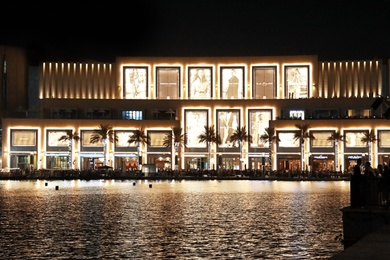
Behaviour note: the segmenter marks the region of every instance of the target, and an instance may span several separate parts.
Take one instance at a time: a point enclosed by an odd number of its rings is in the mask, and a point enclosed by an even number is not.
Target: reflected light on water
[[[349,205],[349,181],[308,182],[231,180],[227,181],[191,181],[99,180],[41,181],[0,181],[0,259],[44,258],[49,259],[121,259],[125,258],[138,259],[163,259],[167,258],[192,259],[327,259],[343,250],[343,245],[334,238],[342,233],[342,217],[340,209]]]

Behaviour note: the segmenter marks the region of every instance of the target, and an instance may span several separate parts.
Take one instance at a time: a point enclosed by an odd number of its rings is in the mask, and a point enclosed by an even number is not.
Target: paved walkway
[[[347,259],[356,260],[389,260],[390,258],[390,225],[385,225],[378,230],[374,232],[369,234],[358,241],[339,254],[330,258],[332,260],[349,260]]]

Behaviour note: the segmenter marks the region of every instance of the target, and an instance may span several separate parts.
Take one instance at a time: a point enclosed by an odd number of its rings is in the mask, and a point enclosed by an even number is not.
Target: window
[[[220,91],[221,97],[224,99],[235,99],[239,98],[239,99],[244,97],[244,67],[221,67],[220,78],[221,76]]]
[[[314,147],[333,147],[333,142],[327,138],[331,137],[332,133],[333,132],[311,132],[314,137],[314,139],[311,139],[312,145]]]
[[[131,111],[123,110],[122,112],[121,110],[121,115],[122,119],[127,120],[142,120],[143,118],[143,112],[141,111]]]
[[[362,139],[365,135],[365,131],[356,131],[352,132],[352,131],[350,132],[345,132],[344,137],[345,135],[345,143],[346,147],[367,147],[367,145],[366,143],[362,141]]]
[[[335,118],[339,117],[338,110],[336,109],[322,109],[318,110],[315,110],[314,115],[315,118],[319,119],[324,118],[328,119],[331,118]]]
[[[187,140],[187,147],[192,148],[206,148],[207,143],[203,143],[199,142],[199,140],[198,136],[204,132],[205,130],[204,126],[208,126],[208,114],[207,110],[186,110],[184,114],[185,114],[185,131],[187,135],[188,139]]]
[[[253,70],[253,82],[252,87],[253,85],[252,93],[253,91],[252,97],[258,99],[269,98],[267,99],[273,98],[275,97],[276,89],[276,67],[254,67]]]
[[[357,110],[355,109],[352,109],[348,110],[348,117],[357,118],[369,117],[370,115],[370,110],[368,109]]]
[[[148,89],[147,90],[148,80],[148,68],[146,67],[124,67],[123,69],[123,73],[124,77],[123,82],[124,87],[123,91],[123,95],[125,99],[140,99],[148,97],[147,93]]]
[[[280,142],[278,142],[278,146],[281,147],[288,147],[295,148],[300,147],[300,145],[299,140],[294,138],[295,134],[294,132],[279,132],[278,135]]]
[[[148,135],[150,139],[150,146],[153,147],[165,147],[164,142],[166,136],[170,134],[170,132],[164,131],[148,131]]]
[[[289,117],[291,118],[304,120],[305,118],[305,112],[302,110],[290,110],[289,113]]]
[[[238,127],[240,127],[240,111],[237,109],[233,109],[229,110],[217,110],[217,133],[221,138],[221,144],[218,145],[218,147],[231,147],[232,145],[230,142],[230,136],[235,132]]]
[[[192,99],[200,99],[211,98],[212,94],[212,67],[194,67],[188,69],[188,73],[189,77],[188,85],[189,97]]]
[[[179,92],[180,82],[180,68],[176,68],[159,67],[161,68],[157,68],[157,75],[156,92],[157,98],[164,99],[178,99],[180,94]]]
[[[285,94],[286,98],[294,99],[303,98],[308,98],[309,94],[309,67],[307,66],[286,66],[285,69],[285,87],[286,85]]]
[[[252,137],[252,143],[250,143],[250,147],[269,147],[269,142],[265,143],[261,141],[261,135],[265,134],[265,128],[269,127],[269,122],[272,118],[272,114],[271,110],[249,110],[249,130]]]
[[[382,147],[390,147],[390,131],[379,131],[379,139],[378,137],[379,141],[379,146]]]

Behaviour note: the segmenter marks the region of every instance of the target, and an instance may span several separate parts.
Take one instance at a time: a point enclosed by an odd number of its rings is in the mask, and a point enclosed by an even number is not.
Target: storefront
[[[352,173],[353,171],[354,166],[357,164],[357,160],[360,159],[362,160],[362,164],[364,164],[365,158],[365,156],[361,154],[347,154],[349,155],[344,155],[344,173]]]
[[[148,164],[151,164],[156,165],[156,169],[157,171],[170,170],[172,169],[172,159],[170,154],[148,154],[148,161],[147,159]]]
[[[37,168],[36,166],[37,164],[36,156],[36,152],[30,152],[26,153],[11,153],[10,156],[10,168],[18,168],[22,170],[33,170]]]
[[[44,168],[51,169],[71,169],[72,167],[70,166],[69,157],[69,153],[64,154],[60,153],[49,153],[45,155],[46,159],[46,167]]]
[[[192,157],[186,157],[184,158],[185,166],[185,170],[200,170],[207,169],[208,167],[207,157],[205,156],[196,156]]]
[[[257,170],[264,171],[262,170],[268,171],[270,168],[269,162],[269,158],[268,154],[265,154],[261,156],[249,156],[249,165],[248,169],[253,170]]]
[[[334,171],[335,161],[334,163],[335,157],[334,155],[322,154],[312,154],[309,159],[309,164],[311,167],[311,171],[316,172],[325,172]]]
[[[122,171],[133,171],[138,170],[138,157],[136,153],[128,153],[130,154],[125,154],[115,155],[114,158],[114,168]]]
[[[80,154],[80,170],[97,170],[99,166],[100,167],[104,166],[104,158],[103,153],[85,154],[81,153],[83,154]]]
[[[277,160],[278,170],[287,171],[300,171],[301,169],[301,158],[299,154],[295,155],[294,154],[291,154],[287,155],[279,155],[277,156]]]
[[[378,164],[380,164],[384,166],[385,165],[389,165],[390,161],[389,154],[378,154]]]

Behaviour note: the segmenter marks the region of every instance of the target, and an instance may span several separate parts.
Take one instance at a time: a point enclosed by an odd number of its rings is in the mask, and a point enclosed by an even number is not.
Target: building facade
[[[294,171],[306,170],[315,171],[351,171],[358,158],[371,161],[372,165],[389,163],[390,127],[387,117],[388,75],[387,61],[380,60],[360,61],[319,61],[316,55],[304,56],[236,57],[117,57],[115,63],[88,62],[82,63],[67,63],[45,62],[38,67],[26,69],[38,79],[27,82],[21,100],[31,100],[31,96],[37,96],[21,110],[10,104],[3,106],[2,129],[2,168],[43,169],[94,169],[105,164],[122,171],[138,169],[142,165],[153,165],[158,169],[240,169]],[[116,142],[104,144],[90,142],[91,136],[101,124],[110,125],[118,138]],[[186,145],[178,148],[164,146],[164,138],[172,132],[172,128],[182,128],[188,139]],[[207,126],[214,126],[221,139],[221,144],[199,142],[199,136]],[[252,138],[252,142],[244,142],[241,148],[230,142],[230,136],[242,126]],[[138,148],[136,144],[128,144],[128,138],[138,129],[143,129],[151,141],[149,145],[143,144]],[[266,142],[261,138],[267,128],[274,129],[279,142]],[[71,132],[80,134],[80,141],[60,142],[60,137]],[[3,80],[2,89],[2,100],[8,100],[12,83]],[[298,138],[301,125],[307,125],[307,138]],[[344,141],[330,139],[336,133],[341,134]],[[376,134],[373,140],[361,141],[371,133]],[[6,56],[7,64],[12,62],[12,58]]]

